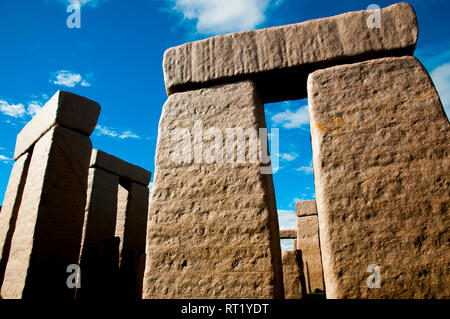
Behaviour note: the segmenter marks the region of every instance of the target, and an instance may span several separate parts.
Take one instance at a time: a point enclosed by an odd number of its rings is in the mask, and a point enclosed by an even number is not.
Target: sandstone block
[[[413,54],[417,42],[418,30],[415,12],[406,2],[392,5],[381,10],[381,28],[369,28],[366,21],[374,11],[365,11],[351,12],[332,17],[308,21],[296,24],[253,31],[248,31],[217,36],[171,48],[165,52],[163,65],[166,88],[169,95],[178,92],[245,79],[251,79],[256,83],[262,95],[264,102],[269,102],[306,97],[306,90],[300,89],[306,86],[306,80],[309,73],[320,68],[337,64],[358,62],[363,58]]]
[[[175,129],[187,128],[193,134],[194,121],[202,121],[204,134],[212,127],[219,129],[223,136],[219,141],[223,143],[226,128],[265,128],[263,104],[252,82],[242,82],[232,84],[171,95],[164,106],[159,126],[155,173],[148,218],[147,251],[143,298],[280,298],[284,297],[279,232],[273,187],[272,176],[261,174],[262,163],[236,163],[196,161],[185,162],[173,160],[174,151],[181,142],[171,136]],[[206,153],[195,149],[191,156],[195,157]],[[204,143],[206,151],[210,142],[208,138]],[[257,145],[260,151],[259,138]]]
[[[282,255],[283,271],[284,284],[285,296],[286,299],[302,299],[304,296],[304,282],[301,258],[301,252],[294,251],[283,251]]]
[[[317,209],[315,200],[309,200],[307,201],[301,201],[296,203],[296,213],[297,217],[313,215],[317,215]]]
[[[438,95],[428,74],[419,61],[413,57],[379,59],[316,71],[308,78],[308,90],[315,183],[325,284],[328,298],[448,298],[450,291],[449,255],[450,229],[448,214],[450,195],[448,191],[450,172],[450,158],[449,154],[450,126]],[[367,281],[371,273],[366,271],[370,265],[378,265],[381,270],[381,288],[368,288]]]
[[[4,274],[8,260],[12,237],[15,229],[18,211],[22,200],[22,196],[31,156],[30,153],[26,153],[18,158],[13,167],[5,194],[2,211],[0,215],[0,288],[2,283]]]
[[[70,93],[62,91],[58,91],[53,96],[23,129],[17,136],[14,158],[16,160],[24,153],[52,127],[57,125],[69,128],[89,136],[95,128],[100,112],[100,107],[98,103],[83,97]]]
[[[317,215],[312,215],[310,216],[302,216],[297,219],[297,237],[295,249],[302,251],[302,257],[303,269],[305,280],[305,288],[307,293],[323,292],[324,291],[322,262],[319,239],[319,227]]]
[[[151,173],[148,171],[138,166],[129,163],[118,158],[114,156],[99,150],[94,149],[92,153],[91,164],[89,166],[102,169],[106,171],[117,175],[122,178],[130,180],[144,185],[148,185],[150,181]]]
[[[3,298],[73,298],[73,289],[69,289],[65,283],[69,275],[66,271],[69,264],[78,264],[85,208],[89,164],[92,146],[90,140],[87,136],[63,127],[54,127],[49,131],[35,144],[17,218],[16,227],[12,240],[9,258],[4,277],[1,293]]]
[[[293,239],[297,238],[297,230],[280,230],[280,239]]]

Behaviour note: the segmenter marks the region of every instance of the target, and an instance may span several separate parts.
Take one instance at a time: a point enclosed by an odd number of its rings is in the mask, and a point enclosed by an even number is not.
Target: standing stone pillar
[[[280,243],[272,177],[261,173],[262,164],[258,161],[249,162],[248,146],[245,142],[246,160],[241,163],[226,163],[226,143],[227,127],[253,131],[265,127],[263,104],[252,82],[247,81],[171,95],[164,106],[159,126],[155,173],[148,222],[147,257],[144,282],[143,298],[280,298],[284,297]],[[261,147],[257,137],[257,149]]]
[[[308,294],[320,292],[324,292],[323,273],[319,237],[319,229],[316,205],[314,199],[309,201],[297,202],[296,206],[297,222],[297,232],[296,249],[302,250],[303,269],[305,277],[306,291]]]
[[[103,233],[102,238],[113,238],[112,242],[108,242],[107,251],[103,248],[99,251],[102,256],[109,255],[114,267],[117,271],[107,272],[109,281],[113,283],[112,287],[106,284],[103,295],[109,295],[108,291],[113,293],[113,297],[138,298],[142,297],[143,264],[145,260],[145,251],[149,192],[148,185],[150,181],[151,173],[144,169],[126,162],[116,157],[99,150],[93,150],[90,166],[96,170],[102,171],[113,179],[108,183],[110,202],[114,202],[114,208],[111,204],[108,209],[108,216],[114,216],[103,219],[95,209],[88,209],[88,215],[97,215],[95,219],[103,220],[107,225],[108,233]],[[90,224],[90,217],[85,228],[90,227],[98,235],[101,231],[101,226],[95,223]],[[104,273],[104,268],[112,268],[102,264],[100,270]]]
[[[100,110],[99,105],[92,101],[66,92],[58,91],[44,106],[19,134],[16,141],[15,160],[33,148],[33,152],[18,214],[8,260],[0,293],[3,298],[72,298],[74,290],[67,287],[66,280],[69,275],[66,271],[69,264],[78,264],[86,198],[88,170],[92,146],[89,137],[95,127]]]
[[[113,245],[116,220],[117,202],[117,193],[119,181],[119,177],[115,175],[98,168],[90,168],[89,173],[87,199],[81,249],[80,265],[82,270],[81,283],[81,289],[77,293],[77,298],[97,298],[107,297],[111,291],[111,282],[117,269],[117,260]]]
[[[12,237],[14,233],[16,225],[17,216],[22,198],[23,191],[28,171],[31,155],[30,153],[25,153],[18,158],[15,162],[11,173],[4,199],[3,207],[0,216],[0,287],[2,285],[4,274],[8,260]]]
[[[283,271],[284,284],[285,296],[286,299],[301,299],[306,297],[305,280],[303,273],[302,264],[302,252],[295,249],[291,251],[283,251],[282,255]]]
[[[430,77],[419,61],[413,57],[399,57],[374,60],[316,71],[308,77],[308,90],[314,170],[323,265],[327,298],[446,298],[450,295],[449,252],[450,225],[448,208],[450,204],[449,182],[450,170],[449,142],[450,138],[450,125]]]

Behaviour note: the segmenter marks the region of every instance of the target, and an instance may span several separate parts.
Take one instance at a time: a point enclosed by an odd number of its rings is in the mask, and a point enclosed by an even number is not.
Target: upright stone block
[[[303,276],[301,252],[295,250],[291,251],[283,251],[282,255],[283,271],[284,284],[285,296],[286,299],[301,299],[305,297],[304,278]]]
[[[98,103],[83,97],[70,93],[62,91],[57,91],[53,96],[23,129],[17,136],[14,157],[15,161],[24,153],[28,150],[51,128],[56,125],[62,126],[76,131],[89,136],[95,128],[100,112],[100,107]]]
[[[170,48],[165,52],[163,65],[166,89],[169,95],[178,92],[245,79],[251,79],[256,83],[264,101],[269,102],[306,97],[306,82],[308,75],[312,71],[337,64],[357,62],[367,58],[413,54],[417,42],[418,30],[416,15],[412,7],[406,3],[398,3],[382,9],[380,13],[382,28],[372,28],[367,25],[367,19],[374,14],[373,10],[350,12],[332,17],[313,20],[285,26],[221,35]]]
[[[117,194],[119,181],[119,177],[97,168],[90,168],[89,172],[87,198],[85,213],[81,251],[80,263],[82,271],[81,282],[81,289],[77,294],[77,298],[93,298],[97,299],[108,295],[110,290],[110,286],[109,282],[114,281],[114,274],[118,267],[118,259],[117,255],[112,248],[112,244],[114,240],[116,221],[117,203]]]
[[[302,252],[303,269],[305,278],[306,289],[307,293],[315,293],[324,291],[323,278],[323,273],[321,255],[319,240],[319,228],[317,215],[312,215],[308,216],[303,216],[298,218],[297,223],[297,237],[295,249],[301,250]]]
[[[312,73],[308,80],[308,90],[314,170],[323,265],[327,298],[447,298],[450,294],[450,262],[448,256],[450,239],[448,209],[450,202],[449,184],[450,170],[449,142],[450,138],[450,125],[432,82],[424,67],[413,57],[379,59],[355,64],[332,67]],[[380,288],[367,288],[377,283],[376,275],[366,271],[373,264],[380,266]]]
[[[16,228],[12,240],[9,259],[0,293],[3,298],[73,298],[73,289],[68,289],[66,282],[69,275],[66,271],[69,264],[78,264],[85,208],[89,164],[92,146],[89,137],[66,128],[60,127],[54,127],[49,131],[35,144],[23,193],[22,200],[17,217]]]
[[[258,161],[241,163],[227,163],[219,147],[214,152],[210,142],[216,141],[218,146],[223,145],[227,128],[257,129],[265,126],[263,104],[252,82],[240,82],[232,84],[171,95],[164,106],[159,126],[156,156],[156,164],[148,222],[147,253],[143,298],[280,298],[284,297],[280,243],[272,177],[261,173],[262,164]],[[198,131],[194,137],[194,125],[203,127],[205,153],[197,147],[191,147],[194,139],[198,142],[201,138]],[[182,143],[176,136],[176,128],[189,135],[186,143]],[[180,162],[175,155],[182,149],[192,157]],[[223,162],[204,158],[202,154],[217,155]],[[259,151],[261,145],[258,139],[257,146]]]
[[[12,237],[14,233],[16,225],[17,216],[22,199],[23,190],[24,188],[31,156],[30,153],[25,153],[17,159],[13,166],[4,199],[3,206],[0,216],[0,288],[2,283],[9,255]]]

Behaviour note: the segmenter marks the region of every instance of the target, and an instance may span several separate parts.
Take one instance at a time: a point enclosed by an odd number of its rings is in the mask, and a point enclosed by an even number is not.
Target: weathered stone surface
[[[91,134],[95,128],[100,112],[100,107],[98,103],[83,97],[70,93],[62,91],[57,91],[53,96],[23,129],[17,136],[14,157],[15,160],[28,150],[42,136],[52,127],[56,125],[66,127],[87,135]]]
[[[67,289],[66,280],[69,275],[66,271],[68,265],[77,264],[79,258],[87,190],[88,170],[92,146],[89,137],[66,128],[60,127],[54,127],[48,132],[35,144],[30,164],[16,223],[16,229],[13,235],[9,259],[6,269],[1,292],[2,298],[73,298],[73,289]]]
[[[250,81],[171,95],[164,106],[159,126],[155,173],[148,221],[147,252],[143,298],[283,298],[283,286],[280,242],[273,187],[272,175],[261,175],[262,163],[194,163],[176,163],[172,156],[180,141],[172,139],[171,133],[177,128],[188,128],[192,132],[194,121],[201,120],[204,132],[213,127],[218,128],[225,137],[225,128],[256,128],[265,127],[263,104]],[[205,138],[205,150],[212,141]],[[201,154],[198,150],[193,155]]]
[[[301,201],[296,203],[296,213],[297,217],[313,215],[317,215],[317,209],[315,200],[309,200],[307,201]]]
[[[124,239],[125,230],[126,224],[127,209],[129,192],[129,182],[125,184],[122,180],[122,184],[119,184],[118,188],[117,201],[118,205],[117,206],[117,216],[115,230],[115,235],[119,240],[119,256],[121,255]]]
[[[418,36],[418,28],[415,13],[411,6],[405,3],[399,3],[381,10],[381,28],[368,28],[367,20],[375,11],[365,11],[351,12],[328,18],[318,19],[291,25],[217,36],[171,48],[165,52],[163,65],[166,88],[169,95],[174,93],[222,83],[245,79],[251,79],[255,81],[264,101],[269,102],[306,97],[306,80],[309,73],[320,68],[337,64],[356,62],[369,57],[380,57],[401,54],[413,54]]]
[[[15,228],[18,212],[22,198],[23,191],[28,171],[31,156],[30,153],[26,153],[17,159],[12,169],[5,195],[3,203],[3,209],[0,215],[0,288],[2,283],[4,274],[8,260],[12,238]]]
[[[146,186],[136,183],[130,183],[128,191],[125,219],[123,234],[123,243],[121,248],[120,263],[120,275],[119,290],[121,295],[127,298],[142,298],[142,289],[143,273],[142,268],[144,267],[145,259],[141,257],[145,255],[147,222],[149,195],[149,190]]]
[[[301,252],[294,251],[283,251],[282,255],[283,271],[284,284],[285,296],[286,299],[302,299],[304,296],[304,280],[302,274]]]
[[[125,161],[114,156],[99,150],[94,149],[92,153],[91,163],[90,166],[102,169],[109,172],[117,175],[122,178],[130,180],[144,185],[148,185],[150,181],[151,173],[148,171],[138,166],[129,163]]]
[[[319,227],[317,215],[312,215],[310,216],[302,216],[297,219],[297,237],[295,250],[301,250],[302,254],[303,269],[305,280],[306,293],[324,292],[322,261],[319,240]]]
[[[338,66],[313,73],[308,80],[308,92],[317,205],[320,229],[320,240],[327,298],[448,298],[450,294],[449,225],[448,210],[450,198],[449,190],[450,164],[449,150],[450,126],[436,91],[424,67],[413,57],[379,59],[350,65]],[[365,271],[371,263],[381,266],[381,289],[368,289],[366,283],[370,274]]]
[[[297,231],[295,230],[280,230],[280,239],[293,239],[297,238]]]
[[[86,299],[96,299],[107,296],[109,288],[108,282],[115,282],[113,271],[118,268],[118,256],[112,251],[111,246],[115,233],[117,205],[117,197],[119,177],[97,168],[89,168],[87,199],[85,212],[81,250],[80,264],[82,269],[81,284],[81,289],[77,294],[77,298]]]

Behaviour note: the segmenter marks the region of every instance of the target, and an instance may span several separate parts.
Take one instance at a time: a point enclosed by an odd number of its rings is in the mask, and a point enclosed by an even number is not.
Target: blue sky
[[[162,107],[167,97],[164,86],[162,67],[163,51],[169,47],[217,34],[294,23],[367,8],[372,2],[384,7],[397,1],[253,0],[81,0],[81,28],[68,28],[66,24],[68,0],[0,0],[0,203],[2,202],[11,169],[16,135],[45,101],[58,90],[66,90],[98,101],[102,107],[101,115],[92,139],[94,146],[153,172],[157,129]],[[281,228],[295,228],[295,201],[315,198],[311,159],[311,150],[306,100],[266,104],[266,118],[268,127],[280,127],[280,169],[274,176],[277,203]],[[415,55],[420,59],[430,73],[448,113],[450,104],[450,0],[410,1],[417,13],[419,22],[419,42]]]

